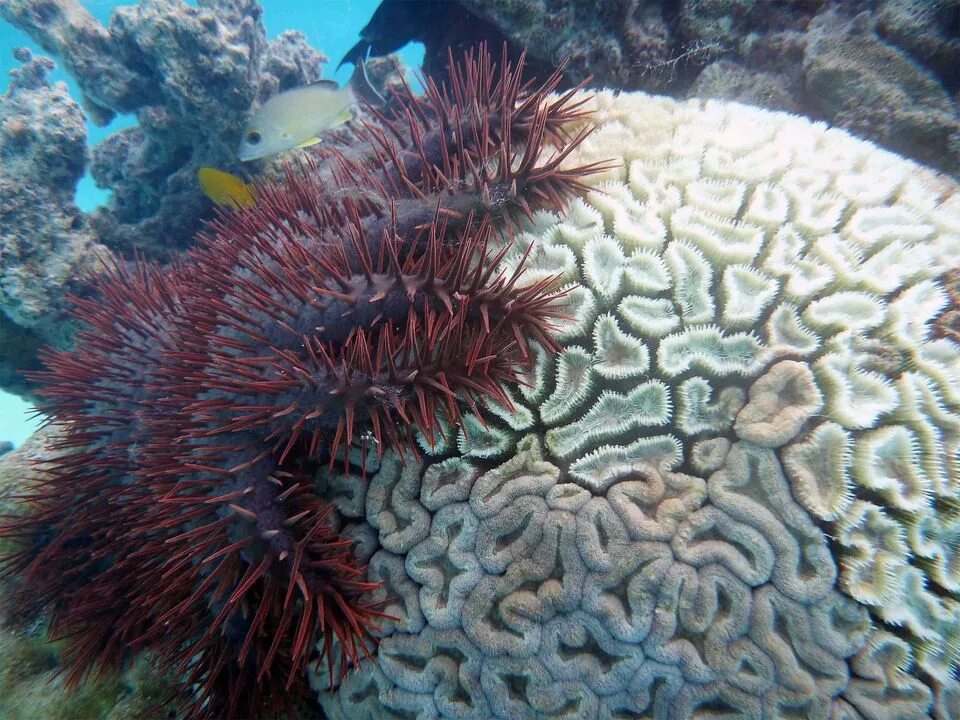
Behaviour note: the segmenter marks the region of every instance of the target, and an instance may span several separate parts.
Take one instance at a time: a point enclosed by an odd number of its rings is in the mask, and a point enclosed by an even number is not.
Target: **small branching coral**
[[[487,401],[510,407],[503,384],[517,381],[530,355],[529,341],[555,350],[549,329],[562,313],[557,277],[522,281],[524,261],[500,269],[516,219],[563,203],[600,164],[560,168],[588,132],[567,136],[563,124],[588,119],[575,95],[552,96],[559,73],[537,88],[521,83],[521,67],[494,63],[484,49],[453,65],[449,85],[428,84],[425,96],[402,91],[390,111],[359,130],[360,143],[328,149],[287,172],[284,183],[260,186],[256,205],[218,218],[187,257],[163,269],[141,264],[113,267],[101,276],[89,297],[77,301],[77,317],[87,325],[74,350],[47,355],[42,409],[62,432],[58,456],[46,469],[46,482],[28,499],[29,513],[4,525],[1,534],[20,541],[19,550],[3,559],[6,571],[19,577],[16,611],[29,617],[50,610],[53,634],[70,639],[65,660],[73,681],[145,647],[185,678],[184,695],[190,716],[222,718],[280,711],[305,685],[305,671],[316,643],[332,683],[369,655],[376,642],[370,633],[386,615],[369,594],[375,588],[330,516],[331,507],[310,479],[321,464],[362,463],[370,446],[412,449],[417,432],[430,439],[459,425],[463,408],[479,414]]]

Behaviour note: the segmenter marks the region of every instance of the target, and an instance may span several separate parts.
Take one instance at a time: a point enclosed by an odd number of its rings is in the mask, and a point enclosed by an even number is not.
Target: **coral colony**
[[[617,155],[618,167],[584,180],[594,189],[559,213],[536,212],[504,259],[505,268],[523,261],[528,279],[560,275],[567,284],[567,319],[553,335],[563,348],[552,355],[531,344],[534,367],[511,392],[512,412],[493,406],[482,424],[468,412],[460,432],[423,449],[421,465],[387,456],[368,480],[321,471],[321,481],[368,565],[368,578],[384,582],[370,596],[385,601],[377,653],[330,694],[324,668],[312,680],[328,718],[555,718],[949,720],[960,717],[960,389],[960,346],[942,335],[960,259],[960,190],[954,182],[824,124],[738,105],[602,91],[585,106],[595,130],[567,160],[573,167]]]
[[[74,351],[50,353],[37,380],[62,440],[27,516],[5,526],[2,534],[20,541],[19,550],[5,559],[6,571],[20,576],[15,610],[30,617],[49,609],[53,635],[68,639],[65,660],[72,682],[80,682],[92,669],[119,664],[132,650],[149,649],[168,667],[186,676],[183,692],[190,716],[220,718],[276,711],[307,688],[306,668],[317,646],[331,688],[376,648],[373,631],[389,619],[349,541],[334,530],[330,505],[311,478],[321,465],[360,469],[390,448],[414,462],[416,439],[450,439],[466,411],[477,417],[487,403],[511,405],[503,384],[514,382],[532,356],[531,343],[554,351],[560,346],[548,332],[563,311],[563,297],[552,275],[526,282],[521,261],[509,273],[499,269],[517,221],[540,208],[558,208],[602,164],[560,168],[590,131],[568,134],[563,126],[587,118],[573,92],[551,97],[559,72],[535,89],[521,81],[522,67],[493,62],[483,49],[454,65],[448,85],[429,84],[425,96],[399,91],[393,113],[359,130],[359,142],[322,153],[286,174],[285,183],[258,186],[256,206],[226,214],[208,228],[198,249],[164,269],[142,263],[113,267],[96,282],[96,293],[77,301],[77,317],[87,325]]]

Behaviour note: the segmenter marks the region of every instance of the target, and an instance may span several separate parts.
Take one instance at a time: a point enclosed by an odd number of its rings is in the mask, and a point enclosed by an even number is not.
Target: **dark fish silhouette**
[[[485,42],[488,48],[501,48],[506,42],[510,61],[515,64],[524,48],[513,43],[493,24],[479,17],[453,0],[383,0],[369,21],[360,32],[361,39],[345,54],[338,65],[338,70],[344,63],[351,63],[358,66],[370,56],[380,57],[395,52],[410,42],[422,42],[426,48],[423,71],[426,75],[444,77],[449,69],[449,51],[458,58],[468,49]],[[527,54],[524,77],[548,77],[556,68],[552,65]],[[566,89],[573,84],[562,80],[558,89]]]

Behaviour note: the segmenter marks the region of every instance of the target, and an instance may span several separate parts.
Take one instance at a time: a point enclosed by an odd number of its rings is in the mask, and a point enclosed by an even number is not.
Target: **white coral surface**
[[[932,324],[949,303],[943,276],[960,266],[960,196],[957,186],[910,162],[824,125],[739,105],[603,93],[593,100],[598,128],[570,163],[618,157],[622,162],[562,215],[540,213],[518,239],[508,265],[532,244],[530,278],[559,273],[570,283],[569,320],[558,333],[565,350],[553,357],[537,351],[526,386],[511,389],[518,411],[495,408],[416,462],[387,456],[372,479],[328,477],[345,531],[368,559],[387,611],[400,619],[385,624],[378,649],[333,693],[325,676],[314,681],[330,718],[665,718],[956,719],[960,700],[960,347],[935,335]]]

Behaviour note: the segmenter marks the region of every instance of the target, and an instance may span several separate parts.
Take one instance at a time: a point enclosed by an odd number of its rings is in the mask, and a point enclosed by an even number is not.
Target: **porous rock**
[[[74,189],[85,168],[86,130],[83,114],[62,83],[51,83],[46,77],[53,64],[48,58],[32,58],[26,50],[17,51],[24,64],[12,72],[10,85],[0,99],[0,196],[0,258],[0,345],[3,357],[0,372],[8,388],[26,389],[17,373],[36,368],[36,351],[43,342],[62,345],[67,339],[65,292],[77,286],[78,276],[95,271],[108,252],[100,245],[85,216],[73,202]]]
[[[163,261],[192,244],[202,218],[210,216],[211,204],[200,192],[195,173],[201,165],[242,173],[235,152],[248,115],[274,93],[318,80],[324,56],[310,47],[301,33],[288,31],[268,43],[261,20],[262,10],[256,0],[201,0],[194,7],[178,0],[155,0],[117,9],[106,29],[77,0],[2,0],[0,14],[57,58],[80,85],[84,109],[91,120],[104,125],[117,113],[135,114],[139,124],[114,134],[91,150],[90,171],[98,186],[112,191],[107,205],[87,215],[73,205],[73,194],[87,155],[84,114],[63,87],[47,84],[42,63],[20,69],[3,101],[3,217],[4,244],[3,285],[0,290],[0,387],[16,392],[29,393],[21,371],[37,369],[37,351],[43,344],[66,345],[73,329],[65,323],[64,297],[83,271],[93,269],[104,247],[128,257],[134,253]]]
[[[231,170],[239,169],[235,153],[246,118],[258,103],[279,91],[317,80],[325,57],[308,46],[302,34],[288,31],[271,42],[266,40],[261,7],[255,0],[202,0],[194,7],[178,0],[157,0],[115,10],[106,29],[75,0],[50,0],[41,4],[16,0],[0,3],[1,16],[30,35],[36,42],[60,59],[82,89],[85,107],[95,122],[106,123],[117,113],[136,114],[139,126],[124,130],[93,150],[92,174],[99,185],[114,192],[108,206],[94,214],[93,223],[104,242],[126,253],[134,246],[147,255],[163,259],[190,243],[200,217],[210,206],[197,190],[196,169],[205,165]]]
[[[245,121],[255,106],[276,92],[318,80],[324,56],[312,50],[300,33],[286,33],[268,44],[261,19],[263,11],[256,0],[209,0],[193,8],[177,0],[160,0],[114,11],[110,27],[115,49],[152,79],[152,91],[133,107],[140,126],[123,131],[93,151],[92,172],[97,183],[114,190],[111,203],[93,218],[100,235],[122,247],[132,242],[145,247],[149,255],[165,257],[191,243],[198,219],[210,206],[197,190],[196,171],[202,165],[237,171],[236,150]]]
[[[877,33],[894,44],[906,50],[916,59],[935,70],[941,76],[948,91],[956,91],[960,85],[960,15],[953,0],[883,0],[879,4],[877,14]]]
[[[805,79],[809,96],[829,121],[899,152],[945,169],[955,175],[960,171],[960,113],[955,102],[937,77],[902,50],[885,42],[876,34],[873,18],[865,12],[849,20],[838,13],[827,12],[811,21],[804,58]]]
[[[706,66],[693,83],[689,91],[690,97],[698,97],[730,100],[772,109],[795,111],[799,110],[799,102],[786,90],[782,79],[773,74],[750,68],[729,60],[718,60]]]
[[[461,4],[472,12],[496,25],[513,41],[527,48],[530,55],[555,65],[565,58],[569,58],[568,73],[573,82],[592,76],[602,83],[618,87],[634,87],[645,69],[663,66],[672,59],[672,40],[667,18],[660,3],[634,3],[624,0],[600,4],[569,2],[546,2],[542,0],[522,0],[518,2],[485,2],[481,0],[461,0]]]
[[[836,0],[781,2],[745,0],[660,0],[587,3],[577,0],[459,0],[464,7],[495,26],[504,36],[532,55],[554,65],[569,55],[568,76],[572,84],[592,76],[594,86],[668,93],[675,97],[707,97],[737,101],[827,119],[867,139],[955,175],[960,174],[960,143],[956,134],[957,112],[956,92],[960,86],[960,18],[954,0],[882,0],[861,3]],[[427,54],[445,54],[445,47],[431,48],[428,43]]]

